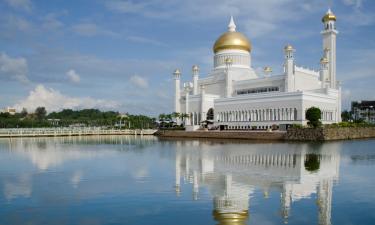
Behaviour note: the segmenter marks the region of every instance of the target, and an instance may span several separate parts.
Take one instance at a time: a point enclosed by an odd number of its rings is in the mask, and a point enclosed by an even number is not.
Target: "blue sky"
[[[252,42],[252,64],[255,69],[268,65],[272,67],[275,75],[281,73],[283,58],[282,47],[289,42],[296,48],[296,65],[319,69],[319,60],[322,54],[322,41],[320,33],[322,27],[321,18],[330,5],[336,16],[339,33],[337,43],[337,79],[343,82],[343,108],[348,108],[351,100],[375,99],[373,88],[375,84],[375,1],[369,0],[234,0],[230,1],[214,0],[197,1],[158,0],[140,1],[118,0],[77,0],[73,1],[59,0],[0,0],[0,108],[11,106],[32,108],[38,105],[45,105],[49,111],[65,108],[89,108],[114,109],[121,112],[139,113],[151,115],[172,111],[173,93],[172,73],[175,68],[181,68],[183,81],[191,79],[191,65],[196,64],[201,67],[201,76],[205,76],[212,69],[212,45],[222,32],[226,31],[230,15],[234,16],[238,31],[243,32]]]

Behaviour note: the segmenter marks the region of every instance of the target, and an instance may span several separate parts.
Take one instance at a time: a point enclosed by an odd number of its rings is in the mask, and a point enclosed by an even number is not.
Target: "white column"
[[[202,121],[206,120],[206,113],[205,98],[205,89],[204,85],[201,85],[201,119]]]
[[[186,119],[186,124],[191,124],[189,123],[191,118],[190,119],[189,108],[189,91],[187,88],[185,91],[185,112],[188,116],[189,115]]]

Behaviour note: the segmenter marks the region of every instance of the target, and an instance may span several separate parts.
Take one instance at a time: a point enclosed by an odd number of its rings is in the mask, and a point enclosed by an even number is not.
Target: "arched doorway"
[[[206,116],[207,114],[206,119],[207,120],[212,120],[210,121],[214,120],[214,112],[213,108],[210,108],[207,113]]]

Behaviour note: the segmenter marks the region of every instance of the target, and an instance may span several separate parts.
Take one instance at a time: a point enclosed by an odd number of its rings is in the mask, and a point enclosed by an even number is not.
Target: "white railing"
[[[4,129],[0,129],[0,137],[22,137],[45,136],[72,136],[93,135],[150,135],[154,134],[157,130],[149,129],[123,130],[115,129],[105,129],[94,127],[86,127],[84,128],[18,128]]]

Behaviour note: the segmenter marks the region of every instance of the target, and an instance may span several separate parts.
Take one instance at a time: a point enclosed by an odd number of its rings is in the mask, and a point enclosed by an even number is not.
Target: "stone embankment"
[[[318,128],[314,129],[310,128],[290,128],[287,132],[277,131],[267,132],[269,131],[186,131],[164,130],[160,130],[154,134],[161,137],[182,138],[204,138],[227,139],[257,140],[267,141],[318,141],[341,140],[371,138],[375,138],[375,127],[353,127],[343,128],[337,127],[339,128]]]
[[[339,127],[335,128],[315,128],[317,129],[307,128],[302,129],[300,128],[292,128],[288,129],[288,131],[285,136],[285,140],[292,141],[314,141],[337,140],[359,139],[368,138],[375,138],[375,127]]]
[[[278,131],[269,132],[265,131],[183,131],[165,130],[161,130],[154,134],[163,137],[186,138],[206,138],[227,139],[231,139],[254,140],[267,140],[280,141],[284,140],[284,135],[285,137],[286,132]]]

